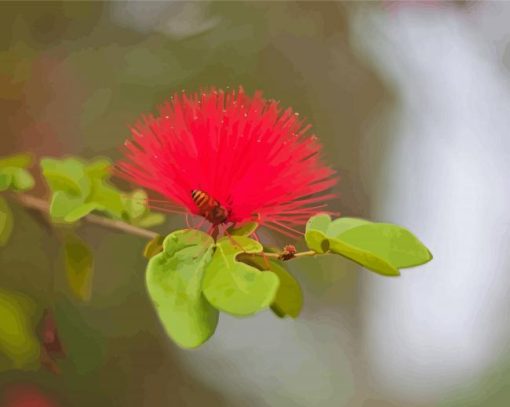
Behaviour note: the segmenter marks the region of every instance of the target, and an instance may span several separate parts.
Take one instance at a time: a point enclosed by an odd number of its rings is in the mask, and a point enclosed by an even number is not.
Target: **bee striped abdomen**
[[[194,190],[191,192],[191,196],[195,204],[199,210],[199,214],[205,218],[210,222],[216,225],[223,223],[227,220],[228,216],[228,210],[221,205],[220,203],[205,192],[200,190]]]
[[[210,199],[210,198],[205,192],[198,190],[193,190],[192,193],[192,198],[195,203],[199,209],[203,207],[209,203]]]

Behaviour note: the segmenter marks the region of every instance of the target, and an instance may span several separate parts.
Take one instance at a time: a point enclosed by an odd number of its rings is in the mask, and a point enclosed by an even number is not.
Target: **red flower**
[[[240,88],[238,92],[215,90],[199,94],[176,94],[160,110],[159,116],[149,115],[131,129],[133,137],[125,143],[125,160],[118,164],[121,175],[139,185],[158,192],[185,211],[202,216],[214,225],[243,222],[253,220],[281,232],[296,233],[294,226],[301,225],[324,207],[324,201],[335,196],[326,192],[336,181],[333,170],[324,165],[319,158],[320,146],[315,136],[307,136],[310,126],[304,124],[291,109],[282,110],[275,100],[265,100],[259,91],[251,98]]]

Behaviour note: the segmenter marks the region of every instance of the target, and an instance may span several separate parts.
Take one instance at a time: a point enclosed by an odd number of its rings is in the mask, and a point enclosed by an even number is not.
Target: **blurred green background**
[[[305,115],[324,145],[325,158],[341,176],[333,209],[343,214],[402,223],[418,233],[437,256],[434,263],[389,281],[338,259],[292,261],[290,268],[305,290],[304,314],[297,320],[280,320],[268,312],[249,319],[221,318],[216,335],[199,350],[182,351],[166,338],[147,296],[144,283],[144,240],[89,225],[80,226],[79,235],[92,246],[97,261],[91,302],[81,304],[71,296],[64,280],[60,236],[51,231],[44,219],[13,204],[16,226],[10,243],[0,251],[0,287],[24,294],[33,300],[39,313],[52,305],[67,356],[57,376],[44,370],[0,372],[0,403],[23,406],[267,406],[506,406],[510,401],[507,370],[509,321],[505,309],[510,282],[505,276],[504,231],[497,232],[486,256],[495,259],[488,277],[500,290],[477,280],[484,263],[467,259],[486,235],[480,233],[475,241],[449,245],[473,226],[441,222],[464,208],[463,191],[476,189],[485,179],[447,178],[456,171],[457,146],[473,145],[469,166],[476,168],[477,154],[488,154],[488,166],[498,166],[510,151],[503,139],[507,122],[501,119],[496,130],[483,129],[506,115],[504,107],[487,113],[483,106],[503,106],[509,99],[507,60],[507,6],[427,2],[63,2],[0,2],[0,156],[26,150],[39,156],[120,157],[119,149],[140,113],[152,111],[175,91],[243,85],[249,94],[258,89]],[[47,404],[12,404],[13,394],[43,393]],[[490,118],[480,124],[471,144],[461,125],[484,115]],[[462,94],[475,80],[480,79],[480,88],[495,87],[494,94]],[[158,229],[162,233],[184,225],[183,217],[175,215]],[[426,106],[438,106],[437,100],[460,107],[457,115],[446,108],[430,113]],[[481,205],[463,219],[477,219],[494,209]],[[493,58],[495,72],[469,62]],[[493,231],[508,220],[494,214],[494,224]],[[34,193],[48,194],[40,178]],[[462,257],[474,272],[455,266]],[[508,197],[486,196],[486,202],[505,201]],[[464,108],[461,101],[476,100],[479,105]],[[450,229],[454,240],[441,240]],[[267,234],[264,238],[282,242],[281,238]],[[459,288],[459,279],[473,284]],[[458,66],[445,65],[450,60],[459,62]],[[435,148],[420,148],[425,141]],[[449,172],[442,163],[453,163]],[[471,338],[468,344],[456,337]]]

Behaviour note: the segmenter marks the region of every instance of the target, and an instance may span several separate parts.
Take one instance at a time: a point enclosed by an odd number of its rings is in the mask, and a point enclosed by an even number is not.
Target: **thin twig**
[[[93,214],[88,214],[80,220],[107,228],[116,230],[148,239],[153,239],[160,235],[153,231],[135,226],[119,220],[116,220]],[[32,195],[22,193],[12,194],[12,198],[26,208],[39,211],[47,216],[49,216],[50,205],[46,200]],[[317,254],[315,251],[311,250],[296,253],[287,259],[282,259],[282,253],[273,253],[269,252],[257,253],[253,254],[281,260],[288,260],[301,257],[312,256]]]
[[[285,260],[287,259],[282,259],[282,253],[262,252],[260,253],[252,253],[255,255],[259,256],[263,256],[280,260]],[[318,253],[312,250],[308,251],[298,252],[293,255],[293,256],[286,260],[290,260],[292,259],[301,257],[314,256],[318,254]]]
[[[82,218],[82,220],[92,224],[98,225],[107,228],[121,231],[130,234],[153,240],[159,234],[153,231],[135,226],[119,220],[112,219],[92,214],[90,214]],[[45,200],[36,196],[20,193],[11,195],[15,200],[23,206],[27,208],[39,211],[49,216],[50,204]]]

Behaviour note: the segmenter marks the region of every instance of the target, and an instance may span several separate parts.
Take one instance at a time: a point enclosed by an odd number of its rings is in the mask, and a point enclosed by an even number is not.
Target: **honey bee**
[[[229,215],[229,211],[216,200],[210,196],[210,195],[203,191],[195,189],[191,192],[191,196],[194,202],[199,210],[199,214],[209,221],[215,226],[219,225],[226,222]]]

